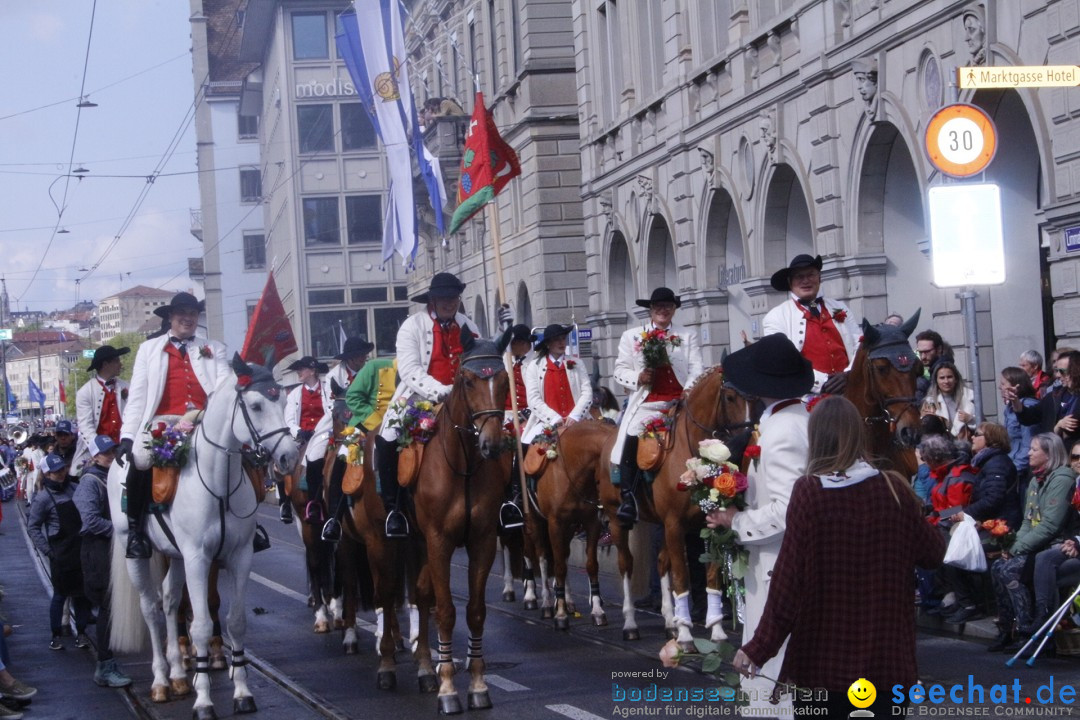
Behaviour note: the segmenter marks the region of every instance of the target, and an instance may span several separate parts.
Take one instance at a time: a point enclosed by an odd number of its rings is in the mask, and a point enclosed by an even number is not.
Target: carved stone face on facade
[[[852,62],[853,72],[855,78],[857,91],[866,106],[865,111],[872,116],[876,111],[878,87],[877,61],[873,59],[859,59]]]
[[[966,11],[962,16],[964,31],[964,40],[970,54],[972,64],[980,65],[985,63],[985,25],[981,10],[976,8]]]

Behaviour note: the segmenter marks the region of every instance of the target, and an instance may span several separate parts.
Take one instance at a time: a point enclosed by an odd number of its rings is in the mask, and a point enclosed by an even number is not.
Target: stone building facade
[[[931,282],[927,191],[948,180],[934,170],[923,148],[926,124],[936,109],[955,100],[980,106],[994,119],[1000,141],[995,159],[978,179],[1000,185],[1008,277],[1004,285],[976,288],[982,388],[988,414],[995,413],[995,374],[1030,347],[1043,351],[1080,337],[1080,248],[1065,240],[1080,229],[1080,96],[1071,88],[959,91],[954,86],[956,67],[1073,64],[1080,48],[1080,4],[1075,0],[801,0],[573,0],[572,5],[580,125],[589,318],[604,376],[610,376],[620,332],[641,315],[631,302],[659,284],[674,287],[685,299],[679,319],[700,331],[709,361],[761,334],[761,319],[782,297],[769,287],[768,277],[800,252],[824,255],[823,294],[846,301],[858,315],[878,323],[891,311],[907,316],[922,308],[921,328],[934,328],[956,347],[964,344],[964,326],[955,289],[938,289]],[[967,352],[957,347],[958,365],[967,369]]]

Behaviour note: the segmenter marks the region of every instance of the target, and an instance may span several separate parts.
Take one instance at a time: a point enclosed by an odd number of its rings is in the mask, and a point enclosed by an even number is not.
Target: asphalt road
[[[651,717],[731,717],[734,713],[732,702],[650,701],[650,688],[710,692],[718,682],[688,667],[664,670],[655,657],[665,640],[660,616],[638,612],[641,641],[623,642],[618,578],[604,576],[601,583],[610,625],[594,628],[587,614],[573,621],[569,632],[557,632],[535,612],[501,600],[501,579],[493,577],[488,584],[488,613],[484,646],[493,710],[467,713],[493,719]],[[415,662],[407,652],[398,651],[398,689],[388,692],[375,689],[376,657],[371,613],[360,627],[360,655],[343,655],[340,632],[313,634],[300,541],[295,527],[280,524],[275,505],[260,507],[260,521],[271,534],[272,549],[257,555],[248,594],[247,652],[255,664],[248,677],[262,720],[306,718],[359,718],[381,720],[435,716],[436,696],[419,694]],[[191,718],[192,697],[161,704],[149,703],[149,654],[120,658],[135,683],[128,691],[104,690],[92,685],[93,652],[76,650],[71,640],[63,652],[48,650],[48,584],[38,557],[30,551],[19,509],[6,502],[0,534],[0,551],[4,558],[1,582],[7,592],[2,607],[6,621],[18,626],[10,640],[13,674],[40,689],[26,717],[82,720],[130,717],[176,720]],[[919,633],[919,660],[925,689],[942,683],[945,702],[923,702],[908,709],[911,716],[988,716],[1065,717],[1080,713],[1080,706],[1061,700],[1062,687],[1076,689],[1080,664],[1075,658],[1040,658],[1034,667],[1006,668],[1004,656],[985,652],[985,644],[950,635]],[[454,577],[459,619],[455,629],[454,658],[464,658],[467,630],[463,621],[465,557],[459,550]],[[231,684],[225,671],[212,674],[214,704],[220,717],[232,716]],[[583,572],[575,570],[570,582],[575,597],[583,606],[588,583]],[[984,702],[966,703],[970,684],[984,686]],[[994,684],[1007,686],[1005,703],[996,703],[991,691]],[[468,674],[459,671],[455,682],[464,703]],[[1052,677],[1056,703],[1040,704]],[[952,694],[965,700],[959,704],[948,699],[952,684],[963,686]],[[634,688],[644,693],[643,700],[632,700]],[[620,691],[631,693],[619,702]]]

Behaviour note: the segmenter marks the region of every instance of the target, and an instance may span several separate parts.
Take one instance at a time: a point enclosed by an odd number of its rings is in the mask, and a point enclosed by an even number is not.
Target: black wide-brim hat
[[[671,289],[664,287],[659,287],[654,290],[648,300],[644,299],[637,299],[636,304],[642,307],[649,308],[653,303],[662,302],[673,302],[677,308],[681,307],[681,298],[675,295]]]
[[[205,308],[205,301],[200,301],[191,294],[186,292],[180,292],[173,297],[168,305],[163,305],[158,307],[153,310],[154,314],[164,319],[169,319],[174,310],[189,309],[194,309],[201,313]]]
[[[540,338],[532,332],[529,326],[522,323],[520,323],[513,326],[510,330],[510,341],[523,341],[531,343],[535,342]]]
[[[433,277],[428,291],[413,297],[411,301],[427,304],[430,300],[440,298],[452,298],[459,297],[467,286],[451,273],[444,273],[436,273]]]
[[[822,256],[818,255],[813,257],[807,254],[798,254],[791,262],[789,266],[777,271],[771,276],[770,283],[773,288],[781,292],[788,292],[790,289],[790,279],[791,273],[795,270],[810,267],[812,267],[820,271],[823,266]]]
[[[375,348],[374,344],[361,337],[352,337],[346,339],[342,352],[333,358],[339,360],[344,360],[369,354]]]
[[[304,356],[290,364],[287,369],[294,371],[304,368],[312,369],[321,374],[326,374],[329,370],[329,366],[324,363],[320,362],[313,356]]]
[[[546,326],[536,345],[536,352],[541,357],[547,354],[547,347],[550,342],[561,337],[565,337],[569,335],[573,329],[573,325],[563,325],[556,323]]]
[[[117,348],[110,345],[103,345],[95,350],[93,358],[88,367],[89,371],[99,370],[104,363],[130,353],[130,347],[125,347]]]
[[[802,356],[788,337],[778,333],[768,335],[754,343],[727,356],[722,363],[725,381],[729,382],[741,393],[755,397],[783,399],[798,397],[810,392],[816,380],[811,362]]]

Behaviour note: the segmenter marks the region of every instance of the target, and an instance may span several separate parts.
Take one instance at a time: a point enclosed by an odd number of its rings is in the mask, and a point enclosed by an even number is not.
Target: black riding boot
[[[524,519],[522,511],[522,492],[518,460],[515,452],[511,462],[511,475],[507,488],[504,502],[500,509],[499,521],[502,530],[510,530],[522,527],[524,523]],[[523,453],[527,447],[523,446]]]
[[[635,492],[639,470],[636,461],[638,438],[634,436],[628,436],[625,441],[619,466],[621,503],[616,514],[621,526],[628,530],[633,528],[638,519],[638,507]]]
[[[321,459],[316,461],[308,463],[305,475],[308,489],[307,496],[309,500],[305,509],[305,521],[312,524],[321,524],[324,518],[322,498],[322,491],[323,475],[325,460]]]
[[[377,436],[376,441],[376,454],[377,458],[380,493],[386,513],[384,530],[387,538],[407,538],[409,533],[409,527],[407,519],[400,509],[400,487],[397,481],[397,468],[398,456],[395,444]]]
[[[143,524],[148,504],[152,478],[152,472],[148,470],[140,470],[132,465],[129,468],[127,480],[127,504],[126,513],[128,517],[128,538],[125,557],[133,559],[147,559],[151,557],[152,551],[152,546],[145,532]]]
[[[347,507],[348,498],[342,491],[342,480],[346,464],[339,459],[334,465],[330,480],[330,485],[328,489],[328,498],[330,503],[335,509],[332,517],[328,519],[324,525],[320,536],[323,541],[330,542],[338,542],[341,537],[341,529],[340,522]]]
[[[279,502],[279,516],[282,523],[291,524],[294,520],[293,516],[291,500],[285,493],[285,485],[284,481],[278,481],[276,485]]]

